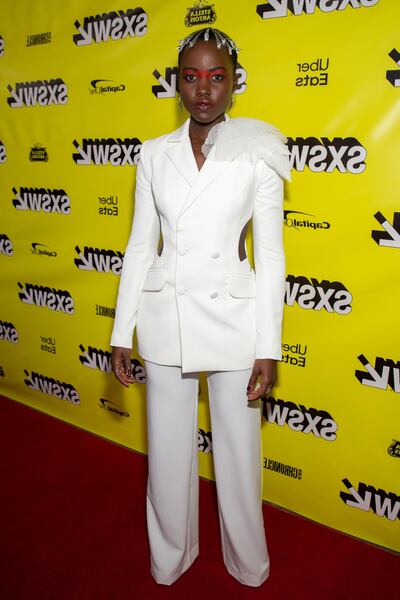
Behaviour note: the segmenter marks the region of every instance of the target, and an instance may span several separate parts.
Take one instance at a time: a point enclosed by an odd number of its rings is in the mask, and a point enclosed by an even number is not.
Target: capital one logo
[[[296,16],[304,14],[314,14],[317,7],[321,12],[329,13],[337,10],[341,11],[349,7],[356,9],[363,7],[368,8],[377,4],[380,0],[270,0],[267,2],[256,6],[256,11],[262,19],[268,19],[280,17],[285,17],[289,14]]]
[[[164,77],[156,68],[152,73],[159,85],[152,85],[152,92],[156,98],[160,99],[165,98],[171,98],[175,97],[178,90],[178,66],[166,67]],[[244,93],[247,87],[246,81],[247,73],[245,69],[238,63],[235,73],[237,77],[238,86],[234,93],[236,94],[240,94]]]
[[[342,138],[336,137],[331,140],[325,137],[309,137],[305,138],[299,137],[293,138],[288,136],[287,141],[287,145],[290,152],[290,167],[298,171],[304,171],[307,166],[313,172],[324,172],[331,173],[336,170],[341,173],[361,174],[366,169],[365,160],[367,156],[367,151],[356,138],[350,137]]]
[[[34,106],[64,105],[68,101],[67,92],[67,87],[64,81],[60,78],[55,79],[34,81],[25,83],[21,82],[15,84],[15,90],[10,84],[7,87],[11,95],[7,99],[8,105],[12,108],[17,108]]]
[[[396,393],[400,393],[400,361],[395,362],[394,360],[381,357],[376,357],[374,367],[362,353],[358,358],[358,359],[364,367],[366,371],[358,370],[355,371],[355,375],[359,382],[363,385],[383,390],[390,388]]]
[[[386,79],[395,87],[400,87],[400,69],[395,69],[397,70],[388,70],[386,73]],[[392,58],[395,63],[400,67],[400,52],[395,49],[392,49],[389,53],[390,58]]]
[[[78,46],[88,45],[92,43],[96,43],[119,40],[129,37],[141,36],[146,35],[148,15],[140,6],[134,9],[121,10],[84,17],[83,26],[77,19],[74,24],[79,33],[72,36],[74,43]]]

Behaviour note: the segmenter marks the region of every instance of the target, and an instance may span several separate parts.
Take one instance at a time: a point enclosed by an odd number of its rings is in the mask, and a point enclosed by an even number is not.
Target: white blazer
[[[288,154],[283,135],[274,127],[256,119],[231,118],[225,113],[225,120],[212,128],[202,149],[207,156],[202,168],[198,169],[189,138],[189,118],[175,132],[145,141],[141,148],[137,170],[133,225],[123,261],[111,345],[131,348],[133,333],[136,326],[138,354],[144,359],[162,364],[182,366],[182,372],[221,370],[238,370],[252,367],[255,358],[281,359],[281,335],[285,285],[285,263],[283,245],[283,177],[290,178]],[[247,225],[252,218],[255,271],[251,267],[245,252],[245,236]]]

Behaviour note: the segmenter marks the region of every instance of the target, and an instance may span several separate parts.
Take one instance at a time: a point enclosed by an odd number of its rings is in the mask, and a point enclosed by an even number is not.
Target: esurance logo
[[[25,369],[24,372],[27,378],[23,380],[27,387],[32,390],[41,392],[69,402],[76,405],[80,405],[80,399],[79,394],[73,385],[55,379],[32,371],[30,372]]]
[[[94,43],[98,43],[123,39],[129,37],[142,36],[147,33],[147,28],[148,14],[140,7],[133,9],[121,10],[84,17],[83,26],[77,19],[74,24],[79,33],[73,35],[73,41],[78,46],[88,45]]]
[[[331,173],[336,170],[341,173],[361,174],[366,169],[365,160],[367,156],[367,151],[356,138],[350,137],[342,138],[336,137],[331,140],[325,137],[318,138],[314,137],[309,137],[305,138],[299,137],[293,138],[287,137],[287,145],[290,152],[290,167],[298,171],[304,171],[306,167],[313,172],[324,172]]]
[[[377,212],[374,216],[375,218],[385,231],[376,230],[372,230],[371,235],[374,240],[378,245],[395,248],[400,248],[400,212],[395,212],[393,216],[393,225],[388,221],[381,212]]]
[[[100,139],[84,138],[80,144],[77,140],[72,140],[77,152],[72,154],[72,158],[77,165],[105,165],[109,164],[113,166],[133,166],[138,164],[140,149],[142,145],[138,138],[102,138]]]
[[[37,188],[29,187],[20,187],[18,191],[14,186],[12,190],[16,197],[11,201],[17,210],[29,210],[38,212],[67,214],[71,213],[70,204],[70,199],[64,189]]]
[[[340,491],[340,497],[344,503],[348,506],[368,512],[371,510],[379,517],[384,517],[393,522],[400,517],[400,496],[393,492],[387,492],[381,488],[377,489],[374,486],[359,482],[357,491],[347,478],[342,480],[349,492]]]
[[[18,281],[18,285],[21,290],[18,295],[21,301],[26,304],[35,305],[42,308],[47,308],[51,310],[61,312],[70,315],[74,313],[74,303],[73,299],[68,291],[27,283],[23,284]]]
[[[285,17],[289,14],[295,16],[299,16],[303,14],[313,14],[317,8],[322,12],[327,13],[348,8],[368,8],[377,4],[380,0],[269,0],[268,2],[257,5],[256,10],[257,14],[263,19],[267,19]]]
[[[2,254],[6,256],[12,256],[13,254],[13,246],[11,241],[6,234],[0,234],[0,254]]]
[[[6,149],[3,143],[0,140],[0,164],[5,163],[6,161]]]
[[[382,357],[376,357],[374,366],[371,365],[366,357],[362,353],[358,358],[358,359],[367,371],[356,370],[355,375],[359,382],[363,385],[384,390],[391,388],[395,393],[400,393],[400,361],[395,361],[391,359],[385,359]]]
[[[79,258],[73,260],[78,269],[90,271],[95,270],[102,273],[112,273],[116,275],[120,275],[123,261],[124,254],[122,252],[118,251],[89,247],[85,246],[82,252],[79,246],[76,246],[75,249],[79,257]]]
[[[287,402],[270,397],[263,400],[263,416],[269,423],[278,425],[282,427],[287,424],[290,429],[307,434],[311,433],[318,438],[320,437],[327,441],[334,441],[337,437],[336,432],[338,428],[337,423],[330,414],[326,411],[313,408],[307,408],[302,405],[298,405],[293,402]]]
[[[18,332],[14,325],[12,323],[0,320],[0,340],[7,341],[14,344],[18,343],[19,339]]]
[[[334,312],[340,315],[346,315],[350,313],[352,309],[351,304],[352,300],[352,296],[342,282],[324,280],[320,282],[316,279],[302,276],[287,275],[286,282],[285,303],[289,306],[293,306],[296,302],[299,307],[308,310],[319,310],[324,309],[329,312]]]
[[[68,101],[67,90],[67,86],[61,78],[47,80],[41,80],[29,82],[21,82],[15,84],[15,90],[10,84],[7,87],[11,95],[7,98],[7,102],[11,108],[17,108],[35,106],[64,105]]]

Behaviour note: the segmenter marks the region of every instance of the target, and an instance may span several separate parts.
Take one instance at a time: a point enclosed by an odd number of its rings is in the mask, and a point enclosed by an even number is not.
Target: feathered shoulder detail
[[[219,122],[210,130],[201,150],[204,156],[208,155],[211,149],[215,145],[213,160],[223,160],[229,161],[240,157],[240,160],[248,161],[254,164],[256,158],[263,160],[268,166],[272,168],[281,176],[290,182],[291,178],[289,159],[290,154],[286,144],[287,139],[276,127],[259,119],[239,117]]]

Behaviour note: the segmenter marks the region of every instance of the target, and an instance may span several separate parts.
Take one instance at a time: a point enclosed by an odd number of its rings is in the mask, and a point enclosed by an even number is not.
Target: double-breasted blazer
[[[162,364],[182,366],[182,372],[221,370],[238,370],[252,367],[255,358],[281,359],[281,333],[285,286],[285,261],[283,245],[283,177],[289,178],[288,155],[282,134],[270,125],[255,119],[234,119],[225,114],[225,120],[212,128],[203,147],[209,150],[202,168],[198,169],[189,137],[189,118],[174,132],[147,140],[142,145],[137,169],[133,224],[123,261],[111,345],[131,348],[133,333],[136,326],[138,354],[144,359]],[[251,267],[245,251],[245,233],[251,219],[255,270]],[[259,132],[259,124],[270,131],[255,138],[250,131]]]

